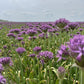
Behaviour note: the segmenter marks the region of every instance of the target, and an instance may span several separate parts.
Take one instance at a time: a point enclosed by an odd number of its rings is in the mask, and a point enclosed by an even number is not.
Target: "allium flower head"
[[[51,26],[47,25],[42,25],[40,28],[42,31],[47,32],[47,30],[53,28]]]
[[[22,30],[18,29],[12,29],[8,32],[13,33],[18,33]]]
[[[55,33],[57,30],[54,28],[50,29],[48,29],[48,32],[51,33]]]
[[[79,27],[79,24],[76,22],[72,22],[67,25],[71,28],[69,29],[72,29],[73,30]]]
[[[68,45],[70,56],[74,58],[76,61],[77,65],[82,66],[80,67],[84,67],[84,35],[75,35],[71,40],[70,38],[70,42],[67,43]]]
[[[27,34],[30,36],[34,36],[36,34],[38,34],[36,33],[38,32],[33,29],[28,29],[26,33]]]
[[[65,74],[65,70],[64,67],[59,67],[57,73],[58,71],[57,75],[58,73],[58,78],[61,79],[63,79]]]
[[[20,43],[23,45],[26,43],[23,41]]]
[[[6,80],[1,74],[0,77],[0,84],[6,84]]]
[[[20,34],[26,34],[26,32],[25,31],[21,31]]]
[[[33,54],[30,54],[29,57],[35,57],[37,55]]]
[[[70,22],[64,18],[60,18],[62,19],[56,20],[55,25],[56,25],[60,28],[63,28]]]
[[[20,47],[16,49],[16,52],[19,54],[21,54],[26,51],[25,48]]]
[[[41,51],[41,47],[38,46],[32,49],[36,52],[37,52]]]
[[[11,58],[9,57],[2,57],[4,58],[0,58],[0,63],[5,65],[8,64],[11,66],[12,64]]]
[[[7,36],[10,37],[17,38],[15,37],[17,36],[12,33],[8,33]]]
[[[23,37],[17,37],[18,42],[19,41],[23,40]]]
[[[38,37],[34,36],[32,38],[33,40],[37,38]]]
[[[54,57],[52,52],[48,51],[42,51],[44,52],[40,52],[38,55],[38,57],[40,60],[44,60],[44,62],[48,62],[48,60],[52,59]]]
[[[7,46],[5,45],[2,47],[5,49],[7,49]]]
[[[56,57],[59,58],[57,62],[61,60],[61,59],[66,60],[67,59],[69,54],[66,46],[65,45],[61,45],[60,50],[58,50],[58,53]]]
[[[80,32],[84,30],[83,29],[79,29]]]
[[[40,39],[41,38],[44,38],[45,37],[45,33],[43,33],[39,34]]]

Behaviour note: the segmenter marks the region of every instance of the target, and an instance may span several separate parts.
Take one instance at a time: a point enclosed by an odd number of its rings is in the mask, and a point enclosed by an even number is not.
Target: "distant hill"
[[[0,22],[8,22],[8,20],[1,20],[0,18]]]

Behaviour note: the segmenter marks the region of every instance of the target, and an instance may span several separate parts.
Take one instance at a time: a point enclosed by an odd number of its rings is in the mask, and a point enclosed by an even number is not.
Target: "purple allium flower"
[[[71,37],[74,35],[70,34],[70,38]]]
[[[29,57],[35,57],[37,55],[33,54],[30,54]]]
[[[54,33],[58,30],[54,28],[50,29],[48,29],[48,32],[50,33]]]
[[[0,51],[1,53],[1,48]]]
[[[18,29],[14,29],[15,34],[16,33],[18,33],[22,30]]]
[[[36,52],[37,52],[41,51],[41,47],[38,46],[32,49]]]
[[[83,29],[79,29],[80,32],[84,30]]]
[[[10,37],[17,38],[15,37],[17,36],[12,33],[8,33],[7,36]]]
[[[53,58],[53,53],[48,51],[42,51],[44,52],[40,52],[39,55],[42,59],[43,58],[48,59],[46,58],[51,59]]]
[[[21,31],[20,34],[26,34],[26,32],[25,31]]]
[[[56,33],[57,37],[59,34],[60,33]]]
[[[41,38],[44,38],[45,37],[45,33],[43,33],[39,34],[40,39]]]
[[[34,36],[33,35],[32,39],[36,39],[38,37]]]
[[[36,33],[38,32],[33,29],[28,29],[26,33],[27,34],[30,36],[34,36],[36,34],[38,34]]]
[[[14,31],[14,29],[12,29],[8,32],[13,33]]]
[[[55,25],[56,25],[60,28],[63,28],[70,22],[64,18],[60,18],[62,19],[56,20]]]
[[[23,40],[23,37],[17,37],[18,42],[19,41]]]
[[[53,28],[51,26],[47,25],[42,25],[40,28],[42,31],[47,32],[47,30]]]
[[[18,33],[22,30],[18,29],[12,29],[8,32],[12,33],[16,32],[14,33]]]
[[[31,37],[27,38],[30,40],[33,38]]]
[[[41,33],[42,33],[42,30],[41,29],[37,29],[38,32]]]
[[[80,34],[80,32],[77,32],[75,33]]]
[[[40,61],[43,65],[45,61],[45,64],[47,62],[54,57],[52,52],[46,51],[42,51],[44,52],[40,52],[37,56],[38,59],[40,59]]]
[[[64,67],[59,67],[57,73],[58,71],[57,75],[58,73],[58,78],[61,79],[63,79],[65,74],[65,70]]]
[[[6,80],[1,74],[0,77],[0,84],[6,84]]]
[[[7,51],[10,53],[11,51],[12,50]]]
[[[68,56],[69,54],[67,50],[67,47],[65,45],[61,45],[60,50],[58,50],[58,53],[56,57],[60,59],[57,60],[57,62],[61,60],[61,59],[65,60]]]
[[[2,57],[4,58],[0,58],[0,63],[6,65],[7,64],[11,65],[12,63],[11,58],[9,57]]]
[[[79,24],[76,22],[72,22],[67,25],[71,28],[70,29],[74,30],[74,29],[79,27]]]
[[[66,43],[68,44],[69,52],[70,56],[76,60],[76,64],[81,67],[84,67],[84,35],[75,35],[71,40],[70,38],[70,42]]]
[[[40,61],[42,65],[44,64],[44,60],[42,58]]]
[[[3,66],[4,65],[0,64],[0,73],[4,70]]]
[[[16,52],[20,54],[21,54],[26,51],[25,48],[20,47],[16,49]]]
[[[19,37],[23,34],[17,34],[18,38]]]
[[[18,44],[15,44],[15,47],[18,47]]]
[[[2,47],[5,49],[7,49],[7,46],[5,45]]]
[[[64,31],[68,32],[70,29],[71,28],[67,25],[63,28],[63,32]]]
[[[58,70],[60,73],[65,73],[65,71],[64,67],[59,67]]]
[[[20,43],[23,45],[26,43],[23,41]]]

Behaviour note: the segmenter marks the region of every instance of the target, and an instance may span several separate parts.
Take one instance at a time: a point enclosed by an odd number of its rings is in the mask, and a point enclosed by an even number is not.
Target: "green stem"
[[[60,79],[59,82],[59,84],[63,84],[62,81],[63,83],[63,79]]]
[[[81,83],[79,84],[84,84],[84,69],[81,69],[81,77],[80,81]]]

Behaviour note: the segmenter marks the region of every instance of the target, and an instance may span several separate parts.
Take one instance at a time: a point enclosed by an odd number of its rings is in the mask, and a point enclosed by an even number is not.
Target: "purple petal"
[[[79,61],[81,61],[81,59],[82,53],[78,53],[80,54],[75,58]]]

